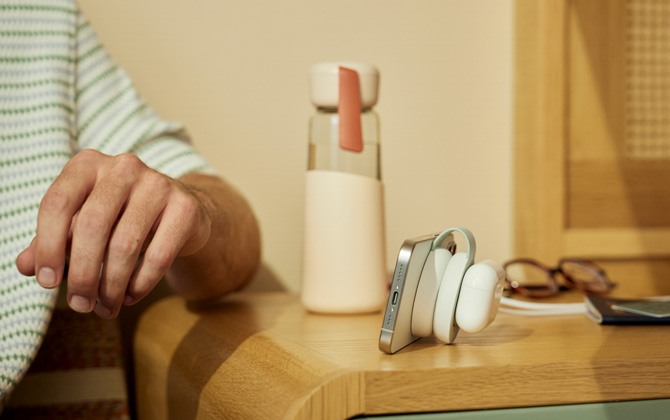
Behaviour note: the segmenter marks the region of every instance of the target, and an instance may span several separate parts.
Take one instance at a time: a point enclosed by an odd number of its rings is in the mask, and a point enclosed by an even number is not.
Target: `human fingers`
[[[29,246],[19,253],[16,260],[18,270],[25,276],[35,276],[35,247],[36,237],[33,237]],[[78,215],[78,212],[73,216],[67,239],[65,252],[66,258],[69,257],[70,251],[72,231],[73,227]]]
[[[167,189],[169,185],[156,177],[164,177],[157,173],[148,175],[141,187],[134,189],[129,198],[126,206],[110,236],[104,261],[101,279],[98,291],[98,301],[95,307],[95,313],[104,318],[113,318],[117,316],[126,294],[127,286],[137,263],[140,252],[144,250],[146,241],[152,229],[166,205]]]
[[[186,244],[193,241],[193,238],[202,236],[202,209],[197,199],[190,194],[175,194],[168,202],[166,207],[161,216],[160,222],[152,240],[137,268],[135,269],[128,285],[124,304],[129,305],[136,303],[148,294],[166,273],[174,260],[180,253]],[[202,247],[204,243],[194,245]]]
[[[67,243],[72,217],[79,209],[92,189],[96,178],[96,165],[85,164],[91,160],[96,161],[99,156],[83,151],[84,156],[71,159],[48,189],[41,202],[38,212],[36,239],[33,245],[34,270],[39,284],[47,288],[54,288],[62,281],[64,268]]]
[[[25,249],[17,256],[16,263],[18,269],[23,275],[28,276],[34,276],[35,274],[34,252],[35,248],[34,245],[36,238],[34,237],[31,242],[29,246]]]
[[[78,312],[90,312],[93,308],[98,296],[102,264],[112,230],[122,209],[128,198],[137,175],[135,165],[131,159],[114,157],[110,159],[102,165],[98,172],[98,178],[93,189],[79,211],[72,233],[68,277],[68,301],[71,308]],[[125,284],[121,286],[125,291]]]

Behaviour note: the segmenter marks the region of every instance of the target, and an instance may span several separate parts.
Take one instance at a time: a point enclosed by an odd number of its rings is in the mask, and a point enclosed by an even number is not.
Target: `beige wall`
[[[182,1],[171,0],[80,0],[80,4],[112,55],[127,69],[144,98],[165,118],[185,122],[197,146],[221,174],[244,192],[257,212],[263,232],[264,266],[260,283],[276,280],[291,291],[300,288],[303,188],[303,177],[307,160],[307,121],[312,112],[307,89],[307,70],[316,61],[357,60],[377,64],[382,76],[380,101],[377,110],[381,118],[383,175],[386,187],[388,265],[391,270],[403,239],[457,225],[468,226],[477,236],[478,259],[493,258],[501,261],[511,256],[512,154],[512,56],[513,6],[511,0],[436,1],[342,0],[335,2],[308,0]]]

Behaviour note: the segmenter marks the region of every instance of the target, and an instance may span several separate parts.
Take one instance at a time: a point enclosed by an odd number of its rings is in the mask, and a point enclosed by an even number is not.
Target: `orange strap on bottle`
[[[339,145],[341,149],[359,153],[363,151],[363,146],[361,120],[361,110],[360,87],[358,73],[354,70],[344,67],[339,67],[339,101],[338,105],[339,127]]]

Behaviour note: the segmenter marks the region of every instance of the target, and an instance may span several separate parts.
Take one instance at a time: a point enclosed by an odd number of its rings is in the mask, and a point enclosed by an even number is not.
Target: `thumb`
[[[22,274],[26,276],[34,276],[35,274],[34,245],[36,237],[35,239],[34,237],[29,246],[18,255],[16,260],[16,264],[19,271]]]

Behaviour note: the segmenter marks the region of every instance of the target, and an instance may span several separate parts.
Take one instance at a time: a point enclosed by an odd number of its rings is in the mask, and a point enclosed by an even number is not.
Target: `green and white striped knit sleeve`
[[[19,252],[27,247],[35,233],[39,203],[51,183],[75,153],[84,148],[92,148],[111,155],[127,152],[135,153],[149,166],[167,175],[175,178],[190,172],[213,172],[210,166],[188,143],[179,124],[161,121],[137,94],[128,76],[107,55],[94,32],[78,10],[74,0],[0,0],[0,412],[6,398],[25,374],[37,351],[48,326],[57,292],[41,288],[33,277],[24,277],[17,271],[16,258]]]
[[[6,398],[26,372],[40,345],[50,319],[57,292],[41,288],[33,277],[27,278],[18,273],[15,260],[19,252],[27,247],[35,234],[38,207],[42,196],[72,155],[70,140],[72,139],[74,38],[76,15],[73,1],[58,0],[23,2],[0,0],[0,412]]]
[[[189,143],[182,126],[178,123],[162,121],[137,93],[132,82],[124,70],[115,63],[106,52],[90,24],[81,13],[77,11],[75,78],[75,115],[76,137],[79,149],[90,148],[109,155],[115,155],[127,152],[135,154],[148,166],[171,177],[176,178],[191,172],[213,173],[212,169],[205,160]]]

